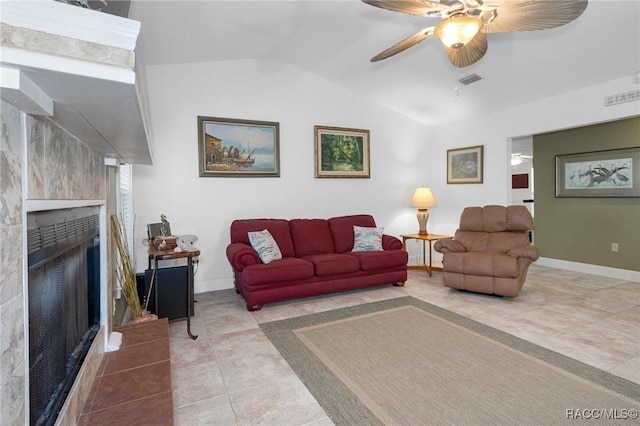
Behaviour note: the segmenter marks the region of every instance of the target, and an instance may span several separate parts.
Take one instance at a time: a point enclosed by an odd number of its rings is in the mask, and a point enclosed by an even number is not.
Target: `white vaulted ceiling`
[[[375,8],[356,0],[316,1],[293,0],[285,1],[203,1],[131,0],[129,17],[142,23],[136,54],[145,65],[152,65],[262,58],[279,58],[418,121],[434,126],[459,121],[577,89],[624,77],[636,85],[640,66],[640,0],[591,0],[585,12],[576,20],[564,26],[550,30],[488,35],[489,51],[479,62],[466,68],[453,68],[436,38],[428,39],[404,52],[378,63],[370,63],[371,57],[421,29],[439,22],[436,18],[417,17]],[[482,79],[468,86],[460,85],[456,80],[471,74],[478,74]]]

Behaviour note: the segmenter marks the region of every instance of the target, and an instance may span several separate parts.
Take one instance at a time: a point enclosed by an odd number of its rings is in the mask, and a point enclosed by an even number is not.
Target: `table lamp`
[[[419,224],[419,234],[424,235],[428,234],[426,227],[427,222],[429,217],[428,208],[436,205],[435,200],[430,188],[422,186],[415,189],[411,200],[410,207],[418,208],[417,217]]]

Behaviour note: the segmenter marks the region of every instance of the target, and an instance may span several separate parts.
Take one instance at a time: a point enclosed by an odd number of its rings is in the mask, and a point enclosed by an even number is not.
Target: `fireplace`
[[[99,207],[79,207],[71,209],[63,209],[28,213],[27,218],[28,263],[29,361],[29,405],[31,425],[53,425],[100,327],[100,238]]]

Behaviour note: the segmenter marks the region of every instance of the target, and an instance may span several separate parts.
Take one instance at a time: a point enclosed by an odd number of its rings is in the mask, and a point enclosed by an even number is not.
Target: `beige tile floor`
[[[174,415],[175,425],[306,425],[321,426],[333,424],[319,405],[258,327],[260,323],[385,299],[409,295],[468,317],[640,384],[640,283],[631,282],[533,265],[530,270],[526,284],[518,298],[510,299],[460,292],[442,287],[442,275],[436,271],[431,278],[423,271],[409,271],[409,279],[404,287],[389,286],[266,305],[260,312],[247,312],[241,298],[232,290],[196,294],[196,313],[192,321],[192,331],[200,337],[196,340],[188,339],[185,321],[171,323],[170,330]]]

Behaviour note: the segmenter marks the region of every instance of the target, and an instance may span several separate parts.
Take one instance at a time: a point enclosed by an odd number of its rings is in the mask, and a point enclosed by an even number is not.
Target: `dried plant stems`
[[[143,311],[140,304],[137,289],[136,275],[130,255],[129,246],[125,231],[121,223],[114,214],[111,217],[111,229],[115,246],[117,250],[116,265],[117,277],[122,289],[124,297],[131,312],[133,318],[143,317]]]
[[[151,298],[151,295],[154,283],[155,283],[155,279],[157,268],[154,268],[151,276],[149,288],[147,293],[146,300],[144,306],[144,311],[148,310],[148,305]],[[157,263],[157,260],[154,261]]]

